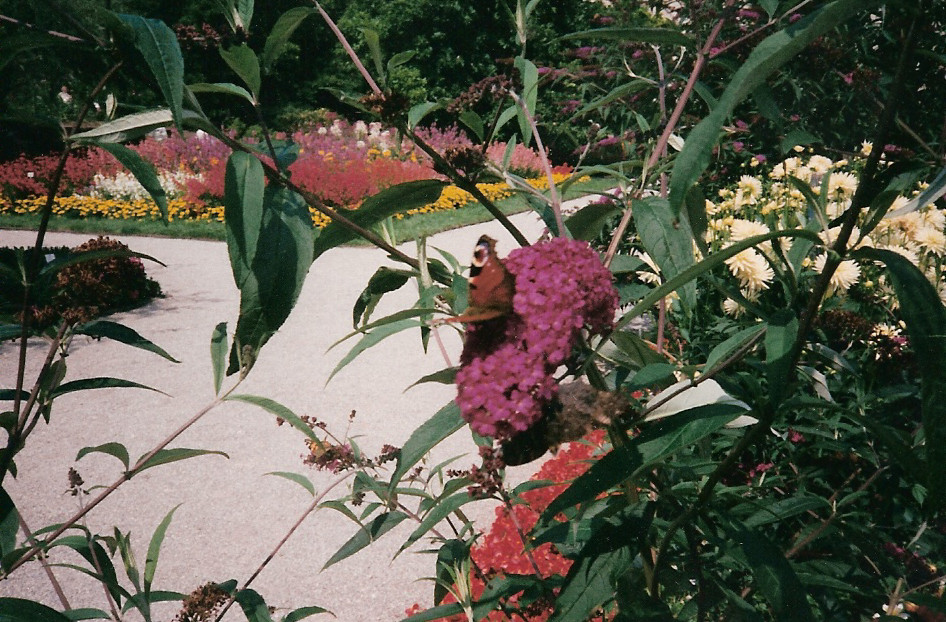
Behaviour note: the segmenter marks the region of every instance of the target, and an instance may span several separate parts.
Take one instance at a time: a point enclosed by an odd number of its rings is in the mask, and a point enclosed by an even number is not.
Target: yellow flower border
[[[52,215],[70,218],[97,218],[121,220],[161,220],[161,212],[152,199],[125,200],[96,198],[86,196],[74,195],[55,198]],[[199,206],[181,199],[171,199],[168,203],[168,221],[224,221],[224,208],[220,206]],[[446,186],[437,202],[397,215],[399,219],[412,215],[453,210],[474,202],[472,194],[455,186]],[[41,212],[46,203],[46,197],[32,197],[18,201],[0,200],[0,214],[33,214]],[[514,191],[507,183],[477,183],[477,187],[490,201],[498,201],[512,196]],[[310,208],[314,226],[322,228],[331,220],[314,209]],[[548,180],[545,176],[527,180],[530,185],[541,190],[548,188]],[[557,173],[552,176],[556,184],[560,183],[569,178],[569,174]],[[580,181],[587,181],[590,177],[583,177]]]

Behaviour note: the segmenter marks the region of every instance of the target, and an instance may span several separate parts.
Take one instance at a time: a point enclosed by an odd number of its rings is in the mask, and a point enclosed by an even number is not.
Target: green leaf
[[[98,144],[108,142],[121,143],[136,139],[145,135],[152,130],[169,125],[175,119],[169,109],[157,109],[128,115],[103,124],[95,128],[71,136],[70,140],[79,142],[94,141]],[[184,111],[182,118],[186,121],[194,121],[204,119],[201,115],[192,111]]]
[[[438,499],[436,503],[431,510],[424,516],[419,525],[398,550],[395,555],[395,557],[409,547],[435,527],[440,522],[456,510],[475,499],[467,490],[463,490],[448,497]]]
[[[288,408],[277,402],[268,398],[253,395],[235,394],[227,397],[226,401],[235,401],[247,403],[257,406],[269,412],[279,418],[289,423],[293,427],[302,432],[311,440],[319,440],[312,428],[304,422],[301,418]]]
[[[772,611],[772,619],[803,622],[815,619],[808,603],[806,591],[783,552],[759,532],[734,523],[725,527],[727,538],[727,553],[743,566],[747,570],[751,572],[759,591],[768,602]]]
[[[642,200],[633,202],[632,209],[634,220],[643,245],[660,270],[665,280],[669,280],[683,272],[694,264],[693,239],[689,227],[678,218],[679,212],[675,213],[671,210],[669,202],[665,199],[657,197],[650,197]],[[693,310],[696,300],[696,284],[690,281],[683,287],[677,290],[685,310]]]
[[[17,541],[17,534],[20,528],[18,511],[12,499],[4,488],[0,487],[0,560],[4,557],[15,550]]]
[[[221,451],[184,448],[161,449],[154,455],[146,461],[137,466],[128,475],[128,479],[150,468],[183,460],[199,456],[208,455],[219,455],[229,459],[229,455]]]
[[[426,117],[430,113],[442,107],[441,104],[432,102],[424,102],[412,106],[408,112],[407,121],[407,125],[408,129],[412,129]]]
[[[293,610],[288,614],[282,618],[281,622],[296,622],[316,614],[327,613],[333,615],[329,610],[316,606],[308,606]]]
[[[376,327],[366,334],[337,364],[326,381],[327,383],[340,371],[363,352],[386,338],[404,330],[420,326],[424,326],[424,322],[411,319],[402,319]],[[410,309],[405,312],[414,315],[431,312],[430,310],[416,309]]]
[[[458,368],[452,367],[453,368],[448,368],[423,376],[408,387],[408,389],[420,384],[427,383],[454,384]]]
[[[466,110],[459,117],[459,121],[474,133],[479,142],[484,142],[484,132],[485,132],[483,119],[475,112],[471,110]]]
[[[306,477],[300,474],[290,472],[277,471],[266,473],[269,475],[280,477],[296,483],[304,488],[313,496],[315,496],[315,488],[313,483]]]
[[[258,242],[261,234],[264,210],[265,179],[262,165],[256,157],[244,152],[236,151],[231,154],[226,166],[224,199],[228,249],[232,272],[237,288],[242,288],[252,273],[251,267],[256,255]]]
[[[591,203],[582,208],[565,220],[566,227],[574,239],[590,241],[599,236],[607,223],[613,218],[622,213],[621,205],[611,201],[601,203]]]
[[[747,518],[743,523],[748,528],[752,528],[783,521],[788,518],[803,513],[816,510],[830,510],[831,506],[827,499],[817,496],[800,493],[794,496],[765,503],[756,513]]]
[[[761,333],[766,330],[766,326],[761,324],[741,330],[713,348],[708,356],[703,369],[704,374],[708,373],[716,369],[717,365],[723,363],[736,352],[758,338]]]
[[[712,112],[697,125],[686,138],[684,147],[674,161],[670,183],[670,204],[675,214],[680,212],[687,194],[710,163],[713,149],[718,140],[720,130],[738,104],[761,85],[781,67],[816,39],[858,13],[872,9],[878,2],[874,0],[835,0],[813,11],[803,19],[767,37],[756,46],[741,67],[736,71]]]
[[[367,321],[372,310],[384,294],[395,291],[407,283],[415,273],[408,270],[400,270],[382,266],[372,275],[366,287],[359,296],[353,308],[353,327],[357,328],[360,321]]]
[[[252,366],[252,361],[245,361],[245,353],[255,359],[260,349],[283,324],[294,306],[313,259],[313,231],[311,217],[306,205],[299,195],[287,189],[269,186],[264,193],[261,218],[257,220],[257,213],[242,223],[242,230],[229,225],[230,214],[242,207],[227,202],[225,212],[228,223],[228,247],[233,248],[233,239],[237,246],[237,262],[230,255],[235,277],[242,276],[239,319],[235,330],[228,374],[240,371],[241,359],[245,370]],[[244,245],[246,255],[239,252],[240,239]],[[255,227],[259,222],[258,237],[253,239]]]
[[[462,567],[469,563],[471,543],[456,539],[451,539],[444,542],[437,552],[436,569],[436,578],[434,586],[434,605],[440,605],[449,593],[448,588],[455,580],[455,573],[457,568]]]
[[[281,15],[272,29],[265,42],[261,62],[263,73],[269,73],[274,66],[276,61],[285,50],[288,42],[294,32],[305,19],[318,11],[312,7],[299,7],[290,9]]]
[[[710,404],[679,413],[672,417],[664,418],[644,427],[641,433],[629,440],[626,445],[615,449],[595,462],[587,472],[575,479],[569,487],[551,503],[543,514],[542,521],[547,521],[566,508],[592,500],[599,494],[640,473],[645,469],[708,436],[745,412],[744,406],[729,404]]]
[[[677,30],[661,28],[639,28],[611,27],[580,31],[563,36],[562,40],[587,39],[595,39],[611,41],[649,43],[658,45],[663,44],[693,48],[695,44],[692,38]]]
[[[120,144],[106,141],[92,141],[87,142],[108,152],[130,171],[141,185],[149,194],[161,211],[162,217],[167,224],[168,218],[168,201],[166,193],[160,183],[154,166],[149,162],[145,160],[136,152]]]
[[[222,380],[225,373],[227,346],[228,348],[227,335],[227,325],[225,321],[217,324],[212,334],[210,348],[215,395],[219,395],[222,384]]]
[[[909,259],[892,251],[862,247],[853,253],[855,258],[876,261],[885,264],[900,305],[901,314],[906,324],[911,345],[917,353],[923,353],[916,358],[921,380],[921,404],[926,456],[927,480],[925,484],[929,493],[926,501],[933,511],[946,507],[946,469],[942,469],[946,461],[946,331],[946,308],[940,300],[936,289]]]
[[[248,622],[272,622],[272,618],[268,606],[262,596],[253,589],[247,588],[238,591],[235,596],[235,600],[240,606]]]
[[[358,210],[345,214],[351,221],[363,228],[370,228],[388,217],[433,203],[439,198],[446,182],[438,180],[420,180],[398,184],[387,188],[372,196],[365,199]],[[358,235],[337,222],[331,222],[325,227],[315,241],[313,257],[317,258],[326,251],[356,239]]]
[[[380,44],[380,39],[377,31],[369,28],[361,28],[359,29],[364,37],[373,61],[379,80],[383,85],[385,75],[384,70],[384,66]]]
[[[50,393],[50,398],[56,398],[68,393],[86,390],[112,388],[138,388],[158,392],[167,395],[157,389],[135,382],[116,378],[106,377],[97,377],[74,380],[60,385]]]
[[[325,564],[322,568],[323,570],[363,549],[392,529],[409,516],[405,512],[391,511],[378,515],[368,524],[361,527]]]
[[[178,363],[180,362],[164,350],[129,327],[112,321],[101,319],[79,325],[74,330],[74,334],[85,335],[95,338],[107,338],[137,348],[154,353],[172,362]]]
[[[102,619],[110,620],[110,614],[100,609],[92,608],[75,608],[67,611],[63,613],[68,619],[74,622],[85,620]]]
[[[126,471],[129,469],[129,455],[126,447],[122,444],[118,442],[109,442],[104,444],[96,446],[85,447],[79,450],[75,459],[76,463],[85,456],[94,453],[102,453],[113,456],[121,461]]]
[[[144,588],[144,592],[146,596],[151,592],[150,588],[152,584],[156,570],[161,546],[174,513],[179,505],[169,511],[158,526],[152,536],[147,553],[143,578]]]
[[[75,567],[96,578],[108,591],[117,604],[121,604],[121,599],[129,593],[119,584],[114,566],[109,556],[98,540],[85,535],[63,536],[50,546],[63,546],[73,549],[89,563],[90,569]]]
[[[798,319],[790,309],[782,309],[773,314],[768,323],[764,340],[766,353],[766,374],[768,381],[768,388],[770,405],[774,408],[783,401],[794,377],[790,355],[798,333]]]
[[[231,83],[194,83],[187,86],[194,93],[209,93],[229,95],[235,96],[245,100],[251,104],[255,104],[254,96],[244,88]]]
[[[396,53],[387,61],[386,67],[389,74],[394,69],[409,62],[411,60],[416,56],[416,50],[407,50]]]
[[[451,400],[432,417],[415,430],[401,449],[397,461],[397,465],[391,478],[389,488],[393,490],[400,482],[401,478],[435,446],[460,429],[465,425],[456,402]]]
[[[633,319],[648,310],[660,300],[686,283],[695,278],[710,271],[723,264],[725,260],[748,248],[778,237],[796,237],[805,238],[821,244],[820,238],[812,231],[801,229],[776,231],[747,238],[718,251],[687,269],[651,291],[634,305],[616,324],[615,330],[619,330],[625,326]]]
[[[534,118],[537,110],[538,80],[538,70],[534,63],[520,56],[515,58],[514,64],[519,73],[523,85],[522,100],[530,115]],[[523,145],[528,147],[532,139],[532,132],[531,125],[525,111],[518,106],[517,113]]]
[[[70,618],[38,602],[22,599],[1,597],[0,602],[0,622],[69,622]]]
[[[598,556],[581,558],[570,568],[566,583],[556,601],[554,614],[549,618],[550,622],[583,622],[591,618],[595,610],[614,596],[615,588],[612,582],[611,574],[627,570],[630,565],[631,557],[628,549],[622,548],[614,551]]]
[[[249,88],[255,102],[259,97],[261,85],[261,73],[259,60],[253,50],[244,43],[239,45],[226,48],[222,47],[218,48],[220,55],[227,64]]]
[[[796,129],[791,131],[780,141],[780,150],[782,154],[787,154],[795,147],[800,145],[805,146],[812,144],[822,142],[819,138],[808,132],[800,129]]]
[[[136,48],[141,52],[159,86],[170,111],[175,124],[180,131],[183,127],[183,86],[184,64],[177,38],[173,30],[159,20],[149,19],[134,15],[117,15],[120,19],[134,31]]]

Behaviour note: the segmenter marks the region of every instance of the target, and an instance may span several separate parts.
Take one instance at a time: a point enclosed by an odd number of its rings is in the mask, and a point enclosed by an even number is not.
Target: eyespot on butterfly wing
[[[502,316],[511,312],[514,292],[514,279],[497,255],[495,248],[496,241],[488,236],[482,235],[474,248],[470,271],[469,288],[469,306],[463,314],[446,320],[448,322],[459,322],[468,323],[481,322]]]

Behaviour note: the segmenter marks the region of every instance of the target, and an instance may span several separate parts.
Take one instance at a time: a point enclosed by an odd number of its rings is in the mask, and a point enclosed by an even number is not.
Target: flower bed
[[[357,209],[363,199],[393,185],[414,180],[439,178],[427,156],[377,123],[347,123],[337,119],[329,124],[278,139],[290,139],[299,155],[288,168],[294,182],[333,208]],[[168,196],[168,220],[223,221],[224,175],[230,148],[199,133],[182,136],[173,132],[150,135],[132,148],[156,166],[160,183]],[[53,214],[60,217],[159,220],[162,216],[159,208],[131,174],[122,170],[116,161],[99,149],[86,149],[68,157],[62,192],[54,201]],[[45,189],[58,160],[53,155],[30,159],[22,158],[0,165],[0,214],[28,214],[40,212],[46,203]],[[541,173],[540,158],[535,152],[518,144],[510,159],[510,170],[526,178],[535,188],[546,188],[549,180]],[[447,186],[438,201],[398,216],[457,209],[474,201],[470,193],[454,186]],[[457,146],[470,147],[470,141],[456,130],[431,128],[423,131],[423,139],[439,150]],[[495,202],[511,196],[514,191],[504,182],[476,184],[486,197]],[[503,159],[506,146],[500,143],[488,150],[487,156],[497,162]],[[312,208],[314,226],[322,227],[330,220]],[[557,168],[554,177],[557,184],[568,177],[567,169]]]

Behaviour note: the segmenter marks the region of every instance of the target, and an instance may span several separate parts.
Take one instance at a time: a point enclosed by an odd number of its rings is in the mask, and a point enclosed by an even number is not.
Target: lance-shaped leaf
[[[132,381],[109,377],[95,377],[91,378],[78,379],[59,385],[49,394],[52,399],[68,393],[79,391],[94,389],[119,388],[139,388],[157,392],[166,395],[160,390]]]
[[[219,48],[220,55],[227,64],[240,78],[248,87],[253,96],[254,104],[259,95],[261,86],[261,74],[259,61],[255,53],[245,43],[240,45],[227,48]]]
[[[724,527],[727,533],[726,543],[730,545],[725,552],[751,573],[759,591],[771,607],[772,619],[801,622],[814,619],[813,613],[808,603],[805,589],[783,552],[760,533],[735,522]]]
[[[220,393],[223,377],[225,373],[227,346],[227,323],[221,322],[215,328],[212,334],[210,347],[215,395]]]
[[[143,56],[157,82],[171,113],[173,120],[178,129],[183,129],[183,86],[184,64],[179,44],[175,33],[165,24],[159,20],[145,18],[133,15],[118,15],[120,19],[134,31],[134,44]]]
[[[253,361],[246,361],[246,355],[255,359],[259,350],[283,324],[294,306],[313,258],[312,229],[311,215],[301,197],[288,189],[268,187],[264,192],[261,206],[254,195],[244,193],[242,205],[227,201],[225,208],[231,264],[241,294],[240,313],[235,331],[228,375],[237,372],[242,364],[250,367]],[[235,222],[231,223],[231,214]]]
[[[228,459],[230,458],[225,452],[214,450],[208,450],[185,448],[172,448],[160,450],[127,474],[129,479],[147,469],[157,466],[187,459],[194,457],[206,455],[220,455]]]
[[[405,285],[415,272],[407,270],[401,270],[382,266],[373,274],[368,283],[357,299],[353,308],[353,327],[357,328],[362,320],[367,321],[372,311],[384,294],[394,291]]]
[[[868,248],[861,248],[854,253],[854,257],[881,262],[886,265],[901,308],[901,313],[906,325],[912,348],[917,352],[916,361],[921,377],[922,416],[925,440],[928,497],[927,501],[933,510],[946,506],[946,471],[943,467],[946,462],[946,308],[941,301],[935,288],[909,259],[892,251]]]
[[[691,48],[695,46],[692,38],[677,30],[661,28],[636,28],[614,27],[612,28],[603,28],[580,31],[562,37],[563,40],[588,39],[642,43],[675,45]]]
[[[345,216],[356,225],[368,229],[386,218],[436,202],[447,183],[439,180],[420,180],[399,184],[389,187],[374,195],[365,199],[356,211],[345,212]],[[356,239],[358,234],[338,223],[332,222],[323,228],[314,245],[316,258],[326,251]]]
[[[738,104],[751,94],[781,67],[816,39],[858,13],[869,10],[879,3],[875,0],[835,0],[812,12],[806,17],[794,24],[765,38],[752,52],[742,66],[736,71],[712,112],[691,131],[680,154],[675,159],[671,175],[669,200],[675,213],[680,213],[687,194],[708,166],[721,129]]]
[[[252,94],[244,88],[231,83],[194,83],[187,86],[194,93],[210,93],[230,95],[244,99],[251,104],[255,104],[256,100]]]
[[[285,51],[288,42],[294,32],[308,16],[315,14],[317,10],[312,7],[299,6],[288,10],[280,16],[266,40],[261,59],[261,68],[264,73],[270,72],[279,56]]]
[[[239,401],[255,405],[267,411],[290,424],[293,427],[300,431],[312,440],[319,441],[319,440],[312,428],[308,425],[297,415],[291,410],[285,406],[271,399],[252,395],[237,394],[226,397],[227,401]]]
[[[164,350],[129,327],[109,320],[95,320],[78,326],[74,330],[74,334],[85,335],[95,338],[106,338],[157,354],[170,361],[177,363],[180,362]]]
[[[181,506],[175,506],[166,515],[156,529],[152,536],[148,549],[143,577],[144,587],[144,591],[146,596],[150,594],[157,566],[160,549],[175,511]]]
[[[98,144],[105,143],[122,143],[139,138],[155,129],[168,126],[175,120],[170,109],[157,109],[132,114],[119,118],[84,132],[72,135],[69,139],[77,142],[94,141]],[[205,118],[198,113],[186,109],[181,116],[182,120],[191,123],[200,123]]]
[[[113,456],[121,461],[126,471],[129,469],[129,455],[127,449],[123,444],[116,442],[109,442],[104,444],[96,446],[82,448],[77,454],[75,460],[78,461],[85,456],[94,453],[102,453]]]
[[[683,272],[694,264],[693,238],[689,228],[671,209],[668,200],[657,197],[651,197],[643,200],[633,202],[632,209],[634,220],[643,245],[660,269],[665,279],[670,279]],[[692,281],[677,290],[685,309],[693,309],[696,299],[696,285]]]
[[[324,564],[323,570],[340,561],[354,554],[378,539],[408,517],[406,513],[398,511],[392,511],[378,515],[368,524],[363,526]]]
[[[145,160],[136,152],[120,144],[111,142],[93,140],[88,143],[99,147],[110,153],[114,157],[126,168],[130,171],[141,185],[149,194],[160,209],[164,222],[168,223],[168,201],[166,193],[159,180],[154,166],[149,162]]]
[[[18,511],[13,501],[4,489],[0,486],[0,560],[16,548],[17,534],[20,527]]]
[[[397,459],[397,465],[390,482],[390,489],[395,488],[403,476],[435,446],[464,426],[464,422],[460,414],[459,408],[455,401],[450,401],[431,418],[415,430],[401,449]]]
[[[0,619],[4,622],[71,622],[70,618],[45,605],[31,600],[16,598],[2,597],[0,601]]]
[[[595,499],[601,493],[636,475],[646,468],[693,444],[720,429],[745,411],[744,406],[731,404],[707,404],[646,425],[641,433],[595,462],[587,472],[579,477],[560,495],[552,502],[542,516],[542,521],[547,521],[566,508]]]
[[[599,236],[607,222],[622,212],[620,205],[614,202],[609,201],[604,203],[593,202],[582,208],[565,220],[566,227],[575,239],[590,241]]]

